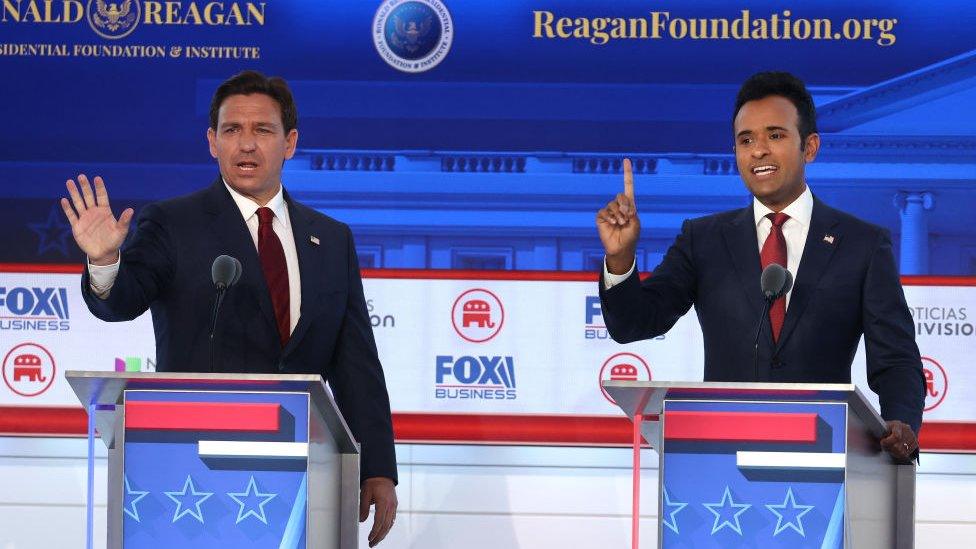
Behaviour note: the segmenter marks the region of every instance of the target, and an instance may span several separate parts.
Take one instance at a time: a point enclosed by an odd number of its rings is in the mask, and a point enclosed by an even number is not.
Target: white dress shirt
[[[290,332],[293,332],[300,316],[301,304],[301,285],[297,251],[287,206],[283,196],[282,186],[279,191],[266,205],[274,214],[272,228],[280,240],[284,254],[288,273],[290,310]],[[90,287],[97,296],[104,299],[108,296],[118,273],[120,257],[115,264],[104,266],[88,265],[90,277]],[[239,209],[257,250],[258,236],[259,221],[256,211],[260,206],[252,200],[239,193],[224,182],[225,186]]]
[[[782,211],[791,217],[783,224],[782,228],[787,248],[787,268],[795,279],[797,275],[811,221],[813,206],[813,198],[809,187],[805,187],[803,193]],[[772,221],[764,216],[774,212],[754,197],[753,202],[754,221],[756,225],[757,240],[760,252],[771,230]],[[604,288],[609,289],[625,280],[634,272],[636,265],[636,258],[635,263],[627,273],[620,275],[610,273],[604,260]],[[787,308],[791,296],[792,290],[785,296]]]

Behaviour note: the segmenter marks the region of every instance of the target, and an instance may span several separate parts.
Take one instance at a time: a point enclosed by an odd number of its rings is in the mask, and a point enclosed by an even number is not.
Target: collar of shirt
[[[238,192],[228,185],[225,180],[223,182],[235,203],[238,207],[245,221],[247,221],[256,214],[256,210],[260,207],[256,202]],[[276,218],[281,222],[284,227],[288,227],[289,223],[288,208],[283,196],[283,186],[279,186],[279,190],[266,205],[269,208],[274,212]]]
[[[808,185],[807,185],[802,194],[782,211],[791,217],[786,223],[796,222],[805,227],[809,226],[811,220],[813,207],[813,197]],[[765,219],[770,225],[772,223],[765,216],[774,212],[754,197],[753,202],[754,221],[757,227]]]

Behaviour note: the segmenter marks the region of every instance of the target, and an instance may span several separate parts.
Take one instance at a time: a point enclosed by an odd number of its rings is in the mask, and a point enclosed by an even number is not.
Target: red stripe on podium
[[[229,403],[195,402],[128,401],[125,406],[125,428],[132,430],[210,431],[278,432],[280,425],[280,405],[276,403]]]
[[[715,412],[688,411],[667,411],[664,433],[665,440],[676,440],[718,442],[726,441],[816,443],[816,414],[810,413]]]

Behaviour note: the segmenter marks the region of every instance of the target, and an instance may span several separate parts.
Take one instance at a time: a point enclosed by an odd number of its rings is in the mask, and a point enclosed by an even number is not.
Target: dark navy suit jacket
[[[754,335],[764,302],[760,287],[760,257],[752,206],[683,222],[682,231],[651,276],[641,282],[637,273],[608,291],[600,281],[601,302],[608,331],[614,340],[622,343],[655,337],[666,332],[694,305],[704,336],[704,381],[745,381],[822,383],[850,383],[852,362],[862,333],[865,339],[868,383],[879,397],[883,418],[901,420],[918,432],[924,404],[924,380],[919,353],[914,338],[914,324],[907,307],[887,231],[830,207],[815,199],[809,231],[779,340],[774,346],[767,319],[759,346],[759,375],[757,380],[754,362]]]
[[[285,348],[281,348],[271,301],[253,240],[236,205],[219,177],[210,187],[189,195],[151,204],[142,209],[134,235],[123,248],[118,276],[106,300],[99,299],[91,292],[86,268],[81,287],[87,304],[94,316],[107,321],[128,321],[151,309],[155,334],[158,372],[210,372],[209,324],[215,296],[210,267],[217,256],[226,254],[240,259],[244,271],[238,283],[227,291],[215,330],[217,371],[240,373],[319,373],[329,383],[337,403],[354,436],[362,444],[361,478],[380,476],[397,479],[389,399],[367,311],[353,239],[348,226],[285,197],[299,261],[301,288],[301,316]]]

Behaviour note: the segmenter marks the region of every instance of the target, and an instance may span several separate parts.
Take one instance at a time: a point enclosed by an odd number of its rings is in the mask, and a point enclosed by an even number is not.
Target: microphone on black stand
[[[771,306],[774,301],[789,292],[793,283],[793,277],[790,272],[779,264],[771,263],[762,271],[760,282],[765,304],[759,319],[754,342],[754,366],[755,380],[759,382],[758,349],[760,336]]]
[[[224,298],[226,291],[238,281],[242,272],[242,267],[240,262],[236,258],[226,255],[221,255],[216,258],[212,265],[212,279],[216,289],[217,293],[212,314],[209,336],[210,350],[210,371],[214,372],[214,353],[215,349],[214,338],[218,312]]]

